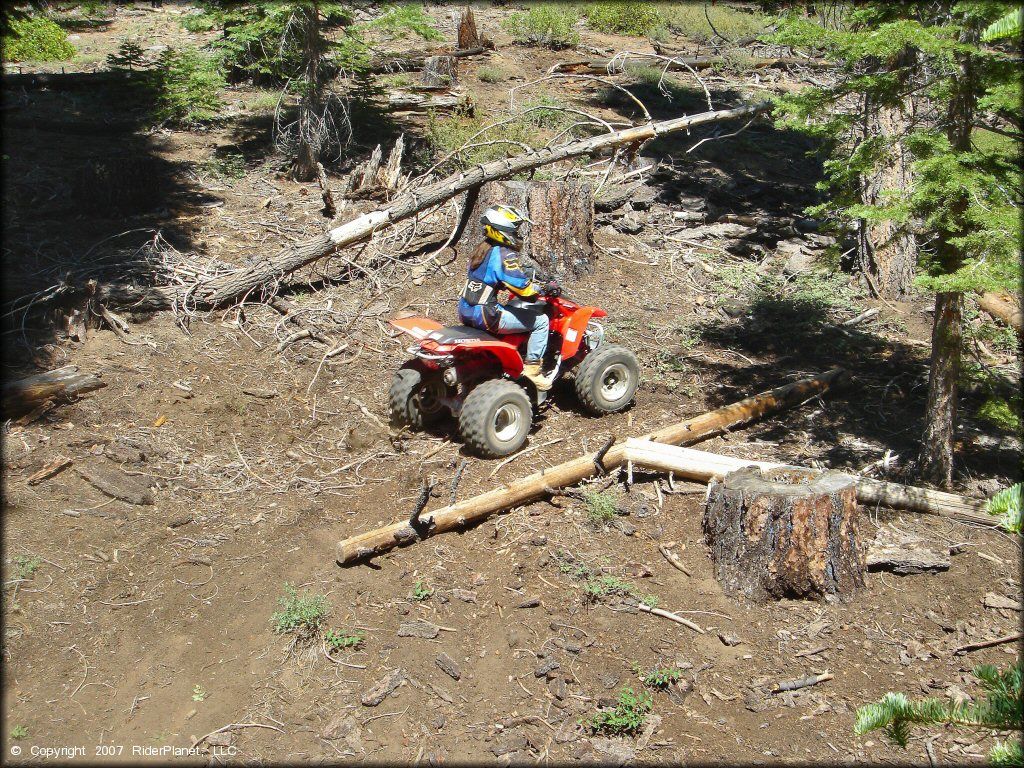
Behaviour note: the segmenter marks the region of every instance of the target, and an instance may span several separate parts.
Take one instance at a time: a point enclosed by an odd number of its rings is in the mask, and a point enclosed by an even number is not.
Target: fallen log
[[[583,139],[563,145],[539,149],[514,157],[500,159],[459,172],[434,183],[409,189],[401,195],[387,208],[369,212],[312,239],[288,246],[276,254],[253,260],[251,264],[235,272],[218,276],[183,290],[170,287],[160,289],[167,309],[175,300],[188,302],[190,306],[206,308],[220,306],[279,282],[286,275],[342,248],[367,239],[378,230],[413,216],[490,181],[502,179],[562,160],[592,154],[606,147],[644,142],[666,134],[742,117],[753,117],[769,109],[770,103],[762,102],[734,108],[650,123]],[[146,298],[153,298],[152,288]]]
[[[878,505],[900,510],[948,517],[965,522],[997,527],[997,519],[985,513],[985,501],[943,492],[860,477],[851,476],[856,480],[857,501],[861,504]],[[653,442],[630,438],[623,445],[626,460],[633,462],[635,466],[674,473],[688,479],[704,482],[721,477],[744,467],[754,466],[766,470],[780,469],[807,470],[781,463],[757,461],[731,457],[681,447],[658,445]]]
[[[371,63],[369,72],[375,74],[387,74],[401,72],[417,71],[425,68],[430,58],[437,56],[444,56],[458,58],[470,57],[485,53],[489,48],[482,45],[477,47],[452,51],[441,51],[397,58],[382,58]]]
[[[609,59],[598,59],[560,62],[550,68],[549,73],[553,74],[566,73],[580,73],[606,75],[626,72],[626,65],[632,60],[654,60],[659,68],[664,69],[667,65],[667,71],[698,71],[718,66],[735,65],[735,60],[722,57],[674,57],[669,59],[664,56],[637,54]],[[834,68],[834,63],[819,59],[804,59],[797,57],[775,57],[773,58],[753,58],[746,66],[750,69],[778,68],[789,66],[801,66],[816,69]]]
[[[74,401],[78,396],[108,386],[94,374],[80,374],[78,366],[71,365],[22,379],[4,385],[2,399],[4,413],[10,416],[23,413],[39,406],[51,399],[57,402],[66,403]]]
[[[342,540],[336,546],[336,561],[342,565],[387,551],[398,544],[407,544],[481,520],[496,512],[542,497],[554,489],[575,484],[583,480],[618,467],[625,459],[624,445],[619,444],[602,451],[600,462],[595,461],[595,455],[586,455],[538,472],[504,486],[433,512],[418,531],[405,520]],[[644,440],[675,444],[689,444],[715,436],[735,427],[800,404],[808,399],[826,393],[846,374],[837,368],[814,377],[800,380],[650,433]]]
[[[1020,336],[1024,331],[1024,313],[1022,313],[1021,307],[1013,302],[1009,294],[1003,293],[985,292],[978,299],[978,304],[980,308],[1012,329]]]

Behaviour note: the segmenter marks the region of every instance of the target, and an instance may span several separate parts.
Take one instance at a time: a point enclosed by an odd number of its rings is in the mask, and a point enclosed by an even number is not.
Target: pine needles
[[[888,692],[879,702],[859,707],[856,714],[855,734],[860,735],[880,728],[892,742],[902,747],[907,746],[913,725],[949,724],[967,727],[1005,731],[1024,731],[1024,699],[1022,695],[1022,681],[1024,677],[1024,665],[1016,663],[1003,672],[993,665],[982,665],[973,670],[987,696],[975,705],[961,702],[948,703],[932,698],[914,702],[901,693]],[[996,742],[989,752],[989,762],[996,766],[1024,766],[1024,757],[1019,740],[1009,742]]]

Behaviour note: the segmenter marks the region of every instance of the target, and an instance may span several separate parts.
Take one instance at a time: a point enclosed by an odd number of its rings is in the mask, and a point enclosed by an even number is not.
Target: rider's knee
[[[550,326],[550,321],[548,316],[544,313],[538,313],[535,325],[535,329],[542,329],[547,330]]]

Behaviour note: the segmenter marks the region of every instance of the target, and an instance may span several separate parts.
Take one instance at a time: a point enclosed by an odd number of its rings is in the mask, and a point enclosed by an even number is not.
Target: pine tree
[[[1024,667],[1018,662],[1002,672],[992,665],[982,665],[973,670],[986,694],[981,703],[967,704],[961,702],[949,703],[931,698],[912,702],[904,694],[889,692],[879,702],[859,707],[856,714],[855,734],[861,735],[880,728],[892,742],[906,748],[913,725],[949,724],[973,728],[1017,733],[1013,741],[1006,742],[998,741],[990,748],[989,761],[993,766],[1024,766],[1020,735],[1024,730],[1024,697],[1022,693]]]
[[[820,50],[839,65],[838,81],[831,87],[810,89],[778,101],[781,122],[817,135],[828,142],[831,154],[822,188],[830,196],[815,212],[840,225],[887,222],[911,234],[920,252],[916,285],[936,293],[928,402],[919,468],[923,477],[944,486],[951,485],[961,347],[963,292],[972,290],[1013,289],[1019,285],[1021,183],[1016,151],[1021,137],[1018,60],[997,44],[981,43],[982,30],[1012,9],[1006,2],[866,3],[853,8],[841,29],[830,29],[794,15],[783,21],[774,42]],[[895,151],[907,157],[908,172],[902,182],[865,199],[863,185]],[[879,133],[863,129],[886,110],[902,110],[910,116],[897,131]]]

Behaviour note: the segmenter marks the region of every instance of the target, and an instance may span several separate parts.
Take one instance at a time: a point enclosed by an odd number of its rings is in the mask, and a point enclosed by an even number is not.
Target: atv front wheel
[[[389,412],[391,425],[397,427],[407,427],[415,431],[421,431],[425,427],[437,421],[443,416],[444,408],[438,399],[446,394],[445,387],[439,376],[430,372],[425,372],[416,367],[406,367],[398,370],[395,374],[389,390]]]
[[[602,345],[584,359],[578,367],[575,378],[575,387],[578,398],[587,410],[596,414],[614,413],[623,410],[632,400],[639,382],[639,364],[634,354],[624,347]]]
[[[461,436],[470,449],[485,458],[497,458],[510,455],[520,448],[525,441],[532,423],[532,406],[526,393],[520,386],[509,380],[499,379],[485,381],[472,390],[466,398],[459,417],[459,428]]]

